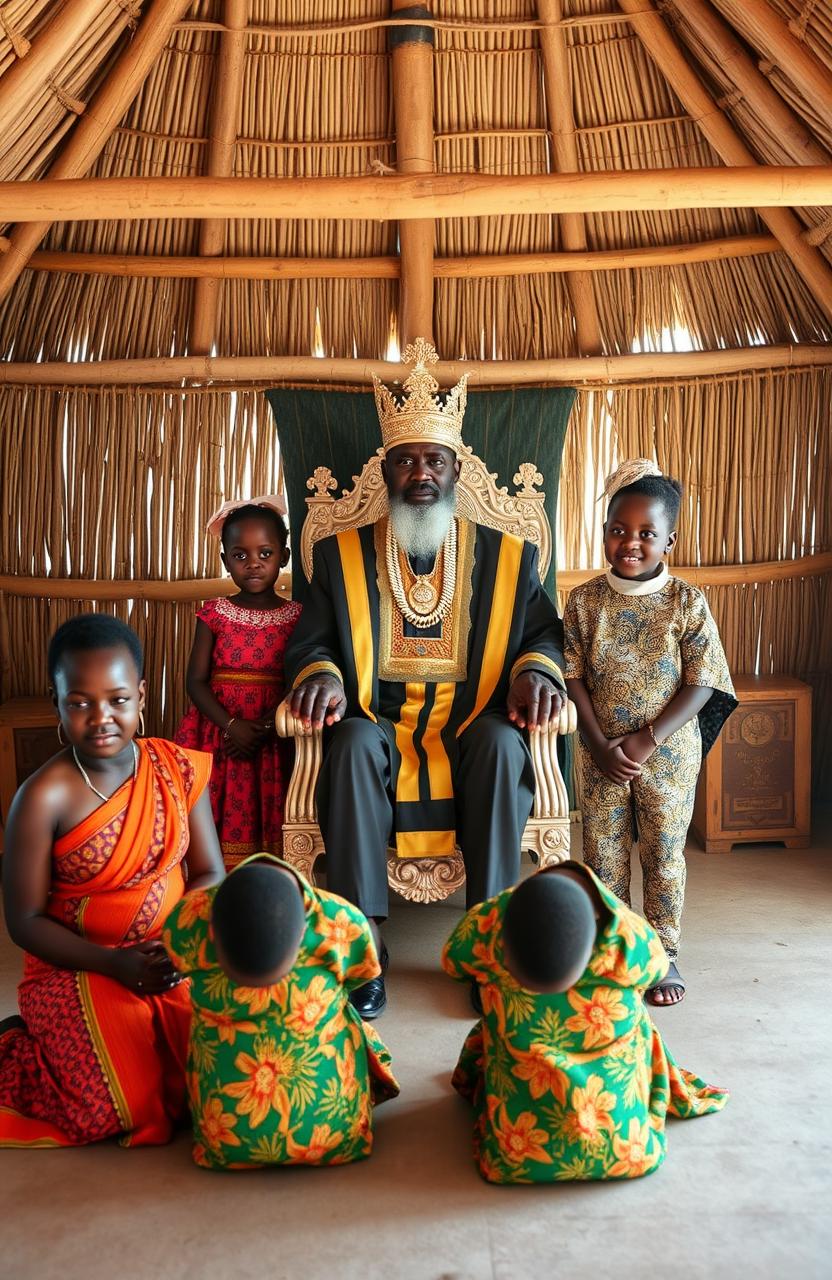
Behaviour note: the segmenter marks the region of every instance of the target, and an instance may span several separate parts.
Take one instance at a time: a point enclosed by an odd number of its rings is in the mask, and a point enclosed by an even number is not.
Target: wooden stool
[[[811,740],[811,689],[807,684],[788,676],[739,676],[734,680],[739,704],[702,766],[691,828],[708,853],[730,852],[733,844],[753,842],[781,842],[788,848],[805,848],[810,844]]]
[[[49,697],[16,697],[0,705],[0,849],[2,849],[2,835],[12,798],[21,783],[61,749],[57,736],[57,718],[54,706]]]

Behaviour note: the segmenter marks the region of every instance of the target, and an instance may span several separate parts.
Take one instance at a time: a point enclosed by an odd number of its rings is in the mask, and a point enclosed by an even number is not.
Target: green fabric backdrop
[[[329,465],[338,483],[335,498],[347,487],[382,441],[372,392],[273,389],[266,392],[277,424],[294,545],[298,545],[300,528],[305,515],[306,481],[318,465]],[[577,392],[571,388],[523,388],[514,390],[469,392],[462,436],[512,494],[515,489],[512,479],[520,462],[533,461],[543,475],[547,515],[553,530],[553,555],[545,586],[553,594],[555,583],[554,535],[561,459],[567,423]],[[302,572],[293,573],[293,592],[302,600],[306,582]]]

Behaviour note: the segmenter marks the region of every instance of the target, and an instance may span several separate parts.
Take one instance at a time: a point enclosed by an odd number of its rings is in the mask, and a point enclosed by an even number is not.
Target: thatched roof
[[[96,96],[121,78],[132,41],[155,15],[170,32],[129,104],[112,123],[101,121],[91,160],[71,172],[101,178],[191,177],[216,172],[255,177],[359,176],[390,172],[399,165],[393,107],[388,0],[305,0],[291,5],[200,0],[194,4],[9,0],[0,7],[0,72],[16,75],[62,24],[72,35],[1,111],[0,180],[48,178],[76,130],[95,128]],[[680,169],[680,183],[695,183],[695,169],[723,163],[710,137],[715,124],[761,165],[827,164],[832,146],[832,7],[827,1],[659,3],[656,12],[712,107],[695,120],[672,66],[661,69],[643,41],[644,14],[629,18],[613,0],[568,0],[555,5],[523,0],[437,0],[433,66],[435,171],[439,174],[535,175],[557,171],[556,141],[573,130],[577,171]],[[609,355],[665,345],[683,328],[696,348],[827,340],[830,336],[832,236],[829,208],[798,208],[796,220],[820,272],[813,284],[769,238],[763,253],[747,237],[772,235],[755,208],[686,209],[579,214],[587,249],[593,252],[690,245],[739,237],[716,260],[590,273],[588,306],[597,316],[598,348]],[[521,359],[579,354],[568,277],[521,268],[516,275],[445,279],[441,260],[466,256],[550,254],[564,247],[563,220],[554,214],[437,219],[434,332],[443,357]],[[38,254],[36,270],[21,273],[0,313],[0,353],[17,361],[179,355],[192,351],[195,280],[70,274]],[[234,279],[221,282],[211,344],[219,355],[310,355],[385,357],[397,314],[399,279],[368,277],[356,279]],[[231,220],[219,227],[212,254],[266,258],[396,258],[396,221],[338,220],[336,204],[327,220]],[[45,233],[39,250],[59,254],[200,256],[206,229],[192,219],[137,220],[54,222]],[[559,10],[571,91],[565,107],[546,79],[539,16]],[[773,110],[762,110],[730,49],[718,55],[705,21],[740,50]],[[775,37],[784,33],[826,79],[827,100],[803,67],[771,53]],[[227,26],[236,9],[250,29],[240,40]],[[230,140],[218,162],[209,141],[221,134]],[[235,41],[243,56],[228,62]]]
[[[718,567],[707,588],[734,672],[794,672],[814,685],[817,778],[832,768],[832,664],[822,637],[832,625],[832,438],[828,429],[832,375],[832,1],[813,0],[432,0],[434,42],[392,51],[402,0],[145,0],[6,0],[0,4],[0,184],[0,312],[0,507],[17,515],[0,526],[0,695],[41,691],[46,635],[66,615],[97,600],[127,615],[148,641],[150,682],[158,693],[156,726],[170,733],[181,710],[193,600],[220,564],[201,532],[219,498],[280,483],[280,463],[262,385],[316,377],[367,385],[366,362],[397,356],[401,338],[432,330],[443,360],[484,360],[479,381],[576,381],[582,386],[564,449],[557,544],[560,573],[600,565],[600,478],[618,457],[652,454],[686,485],[677,564]]]

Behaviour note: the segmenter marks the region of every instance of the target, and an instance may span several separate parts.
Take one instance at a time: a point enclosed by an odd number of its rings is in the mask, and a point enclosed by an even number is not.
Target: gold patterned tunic
[[[584,860],[621,899],[629,903],[631,850],[637,838],[644,877],[644,911],[671,959],[677,956],[686,872],[684,849],[701,761],[737,703],[717,628],[701,590],[668,574],[665,566],[661,575],[646,584],[624,581],[608,572],[571,591],[564,615],[565,679],[583,679],[602,733],[611,739],[637,731],[652,723],[684,685],[710,687],[714,692],[702,712],[675,731],[642,766],[641,775],[624,787],[603,775],[582,742],[579,748],[582,777]]]

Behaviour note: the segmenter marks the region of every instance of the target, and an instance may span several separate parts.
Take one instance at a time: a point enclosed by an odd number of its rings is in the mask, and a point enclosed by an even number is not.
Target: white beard
[[[445,498],[426,506],[414,506],[405,502],[401,496],[390,500],[390,518],[394,535],[399,544],[409,556],[435,557],[447,534],[456,509],[456,493],[452,489]]]

